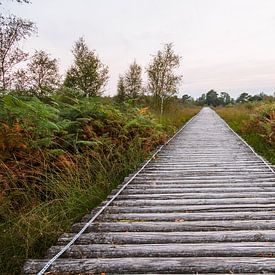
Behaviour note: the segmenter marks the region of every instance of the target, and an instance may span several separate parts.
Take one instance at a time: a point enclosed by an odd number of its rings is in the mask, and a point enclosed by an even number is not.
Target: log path
[[[260,274],[264,273],[275,274],[275,175],[271,168],[244,143],[219,117],[215,112],[208,108],[204,108],[197,116],[157,154],[155,158],[146,166],[80,236],[47,270],[51,274],[161,274],[221,274],[244,273]],[[48,261],[62,249],[100,208],[97,208],[80,223],[74,224],[71,233],[62,234],[56,245],[49,249],[47,259],[39,260],[30,260],[24,265],[23,274],[37,274]],[[109,199],[115,194],[115,189]]]

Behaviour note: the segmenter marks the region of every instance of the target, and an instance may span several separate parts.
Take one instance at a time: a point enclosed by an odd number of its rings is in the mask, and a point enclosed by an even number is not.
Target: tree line
[[[215,107],[220,106],[224,106],[242,103],[260,101],[273,101],[275,100],[275,96],[269,95],[266,94],[262,92],[258,94],[254,95],[251,95],[245,92],[241,93],[236,99],[230,96],[230,94],[226,92],[222,92],[218,93],[218,92],[212,89],[206,93],[203,93],[199,98],[195,99],[190,96],[191,95],[185,94],[181,97],[181,102],[186,104],[186,103],[195,105],[202,106],[206,105]]]

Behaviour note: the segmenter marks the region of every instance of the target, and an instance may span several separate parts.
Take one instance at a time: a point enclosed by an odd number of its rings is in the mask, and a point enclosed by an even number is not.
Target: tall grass
[[[272,164],[275,165],[275,115],[274,117],[275,104],[271,102],[258,102],[252,103],[241,104],[233,106],[227,107],[222,107],[216,108],[217,113],[239,134],[255,149],[257,153],[261,155]]]
[[[62,173],[49,175],[45,182],[47,189],[44,194],[39,193],[30,187],[24,190],[11,190],[12,196],[17,196],[16,200],[24,201],[23,209],[12,208],[12,205],[8,205],[8,199],[3,201],[1,207],[4,211],[8,211],[5,223],[1,223],[1,228],[0,243],[2,248],[0,252],[1,266],[1,273],[18,273],[23,262],[28,258],[43,256],[47,248],[55,242],[59,234],[70,229],[71,224],[79,220],[86,213],[101,202],[116,185],[120,183],[127,174],[137,167],[138,164],[145,158],[146,154],[135,144],[127,152],[127,153],[119,158],[116,163],[110,163],[107,159],[91,160],[87,157],[81,158],[81,162],[76,163],[73,170],[64,170]]]
[[[193,107],[187,106],[183,106],[183,107],[179,104],[174,103],[169,106],[165,109],[164,115],[161,115],[159,112],[152,110],[158,122],[159,123],[165,127],[166,131],[170,131],[170,133],[171,133],[181,126],[186,122],[192,117],[200,111],[201,107],[197,106],[191,106]]]

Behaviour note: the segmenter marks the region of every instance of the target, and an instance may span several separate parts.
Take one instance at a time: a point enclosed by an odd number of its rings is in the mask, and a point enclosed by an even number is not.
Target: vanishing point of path
[[[189,273],[201,274],[214,273],[248,273],[257,274],[264,273],[275,274],[275,175],[262,159],[255,155],[250,148],[231,131],[215,112],[208,108],[204,108],[168,145],[164,147],[150,163],[142,170],[85,231],[47,270],[50,274],[79,274],[83,273],[96,274],[176,274]],[[39,260],[29,260],[24,267],[24,272],[30,274],[39,272],[51,257],[57,254],[91,218],[92,214],[79,223],[74,225],[71,232],[60,237],[57,244],[48,251],[47,259]]]

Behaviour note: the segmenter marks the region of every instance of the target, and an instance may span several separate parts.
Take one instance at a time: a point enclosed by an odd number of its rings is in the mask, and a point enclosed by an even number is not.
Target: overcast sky
[[[71,49],[73,44],[81,35],[85,38],[91,49],[95,49],[103,62],[109,66],[110,72],[110,80],[105,94],[115,94],[118,75],[125,72],[130,64],[134,59],[145,68],[150,60],[152,55],[166,43],[173,42],[175,46],[175,51],[182,56],[182,65],[180,71],[184,76],[179,95],[187,93],[195,97],[211,89],[229,92],[232,96],[236,96],[242,92],[257,93],[263,91],[269,93],[275,92],[275,0],[76,0],[32,0],[32,4],[19,4],[6,0],[2,0],[3,4],[0,8],[5,13],[9,12],[34,21],[38,28],[38,35],[30,39],[24,43],[24,48],[32,53],[36,49],[42,49],[50,52],[52,56],[58,58],[63,73],[72,61]]]

